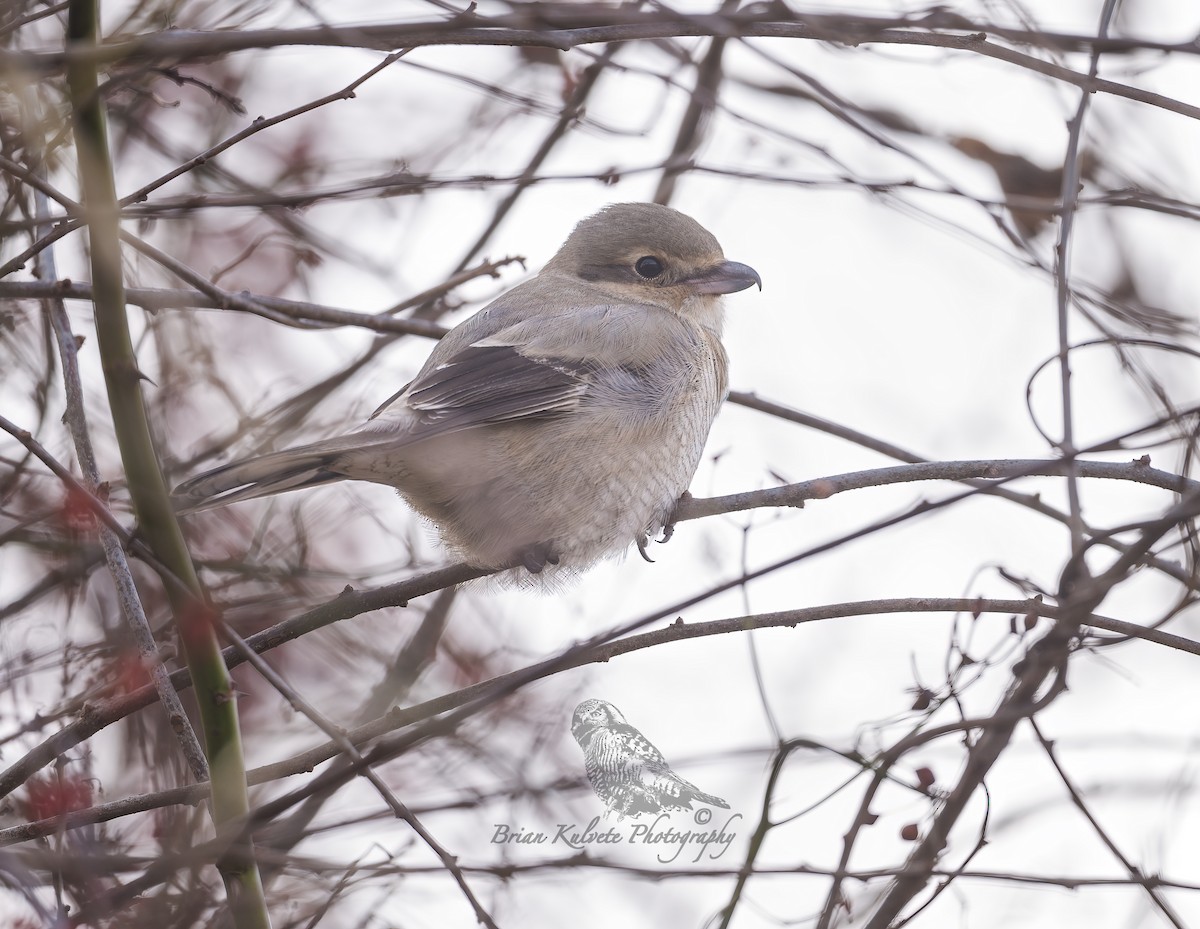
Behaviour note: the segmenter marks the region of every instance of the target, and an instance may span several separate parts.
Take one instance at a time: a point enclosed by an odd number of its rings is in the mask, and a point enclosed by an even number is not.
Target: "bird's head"
[[[565,274],[598,288],[620,301],[657,305],[681,316],[694,316],[702,323],[719,314],[718,297],[761,284],[759,273],[747,265],[726,259],[716,238],[693,219],[669,207],[650,203],[619,203],[607,207],[580,222],[543,272]]]
[[[610,702],[596,699],[589,699],[578,704],[574,711],[571,728],[572,734],[582,747],[591,736],[597,730],[618,722],[624,722],[624,717]]]

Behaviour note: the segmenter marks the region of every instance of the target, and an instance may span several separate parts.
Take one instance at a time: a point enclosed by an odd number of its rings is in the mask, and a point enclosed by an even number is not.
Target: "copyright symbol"
[[[694,821],[699,825],[705,825],[710,822],[712,815],[712,811],[707,808],[700,808],[695,811],[694,816]]]

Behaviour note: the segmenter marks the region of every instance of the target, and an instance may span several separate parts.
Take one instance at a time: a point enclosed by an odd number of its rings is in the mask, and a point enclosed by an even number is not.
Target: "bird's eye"
[[[662,262],[657,258],[653,256],[645,256],[637,260],[635,266],[636,272],[642,277],[648,279],[652,279],[657,277],[663,273],[664,267]]]

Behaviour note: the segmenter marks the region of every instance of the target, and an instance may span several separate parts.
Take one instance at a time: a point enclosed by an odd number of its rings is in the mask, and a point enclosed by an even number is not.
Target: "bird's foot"
[[[661,538],[657,540],[660,544],[668,542],[673,536],[675,531],[680,502],[693,498],[690,491],[684,491],[677,502],[672,512],[663,528],[663,534]]]
[[[529,546],[520,553],[520,561],[531,574],[540,574],[547,565],[559,565],[560,555],[552,550],[549,543],[536,543]]]
[[[654,559],[649,556],[647,551],[648,537],[644,535],[639,535],[636,540],[637,547],[642,558],[649,563],[654,563]]]

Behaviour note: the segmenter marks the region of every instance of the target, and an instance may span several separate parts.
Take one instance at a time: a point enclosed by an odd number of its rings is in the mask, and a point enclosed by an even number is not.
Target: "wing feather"
[[[384,431],[392,417],[406,418],[407,442],[480,426],[524,420],[537,421],[564,415],[587,403],[589,395],[635,406],[648,405],[664,388],[654,370],[661,365],[662,334],[677,322],[668,312],[634,304],[606,304],[513,320],[511,314],[490,319],[461,341],[454,330],[432,355],[416,378],[375,412],[363,432]],[[419,425],[413,430],[410,416],[416,413]]]
[[[576,408],[589,387],[588,365],[555,359],[525,357],[514,345],[490,344],[473,344],[417,377],[402,395],[407,408],[419,413],[424,427],[418,431],[423,436],[522,419],[544,419],[563,414]]]

